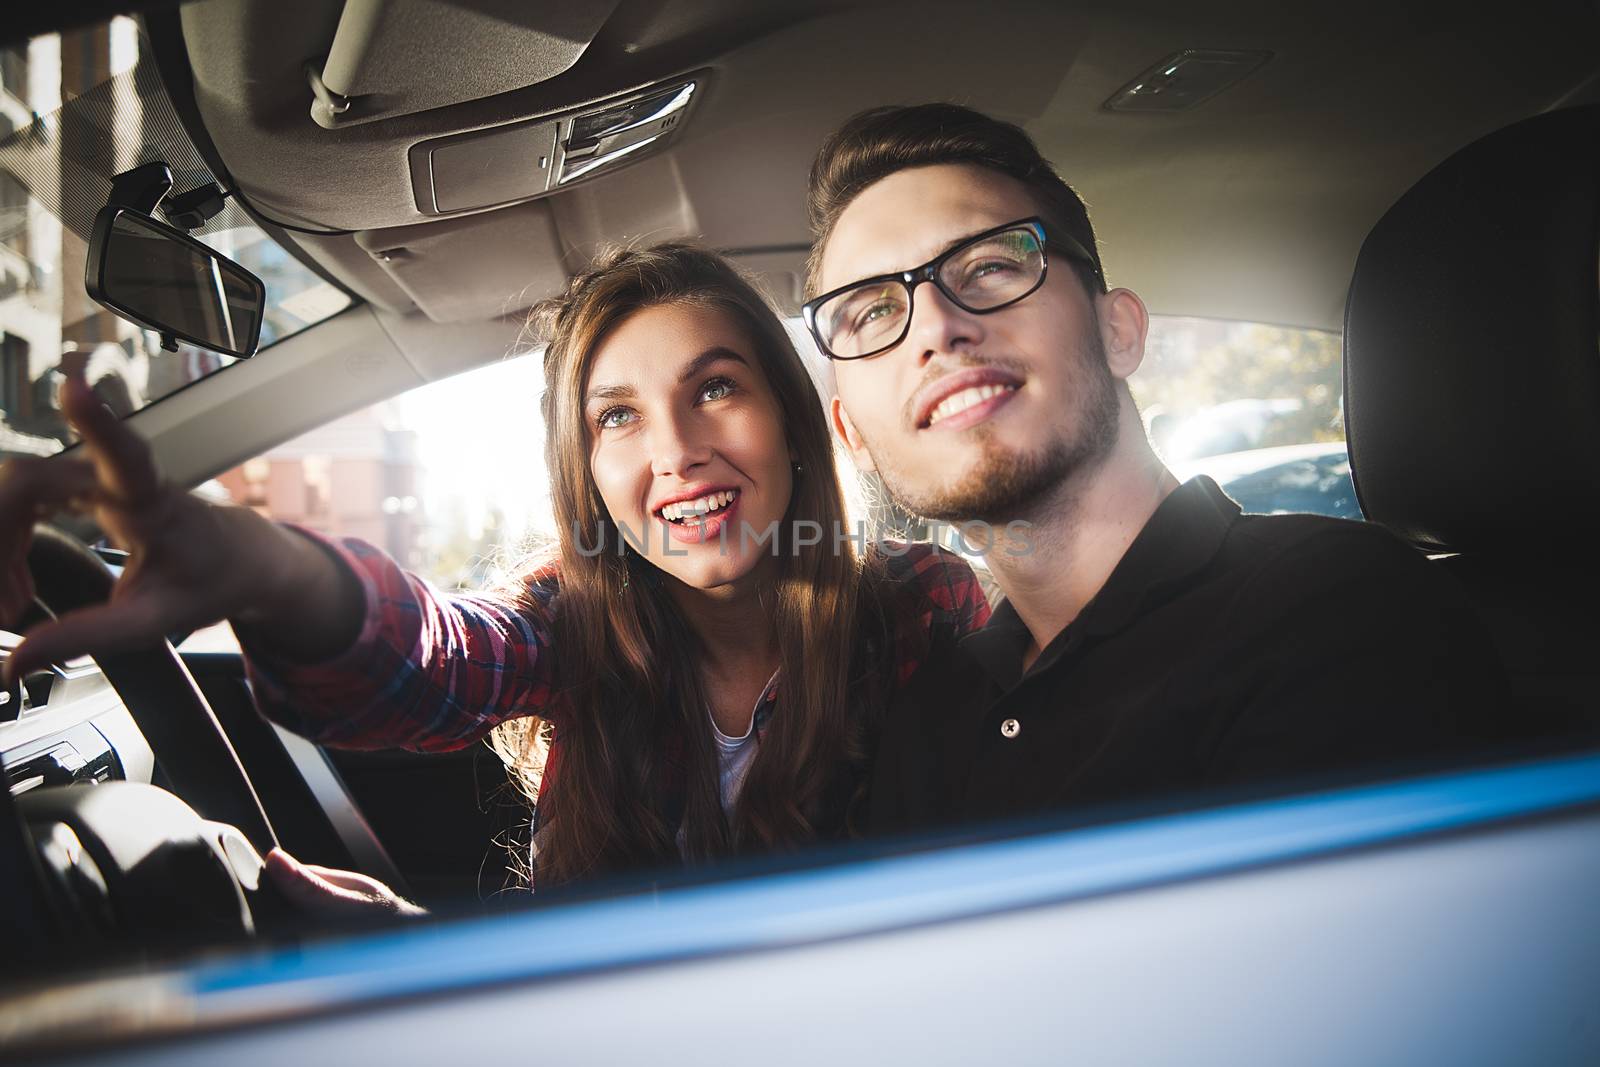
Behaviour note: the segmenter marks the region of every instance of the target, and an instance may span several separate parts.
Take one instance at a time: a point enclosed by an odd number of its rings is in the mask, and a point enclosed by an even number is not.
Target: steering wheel
[[[253,929],[249,902],[256,894],[260,857],[278,843],[253,787],[218,720],[170,642],[164,639],[152,647],[94,657],[150,746],[174,792],[138,783],[112,782],[92,788],[37,789],[18,796],[18,806],[34,826],[45,868],[54,866],[59,888],[74,896],[73,881],[97,881],[111,911],[166,915],[162,926],[179,925],[195,903],[185,892],[192,879],[200,879],[205,899],[236,899],[242,911],[234,917],[246,932]],[[53,526],[36,525],[27,561],[39,601],[54,616],[105,601],[116,579],[103,561],[81,542]],[[146,900],[117,902],[117,886]],[[82,868],[82,855],[89,854],[92,873]]]

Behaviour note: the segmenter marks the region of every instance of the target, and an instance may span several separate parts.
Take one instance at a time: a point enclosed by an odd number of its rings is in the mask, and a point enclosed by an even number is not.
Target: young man
[[[1377,526],[1308,516],[1248,517],[1206,477],[1179,485],[1152,450],[1125,382],[1142,360],[1149,315],[1131,290],[1106,287],[1085,207],[1020,129],[957,106],[872,109],[852,119],[824,145],[811,173],[810,206],[814,240],[805,320],[835,370],[834,427],[862,468],[876,471],[899,504],[924,518],[985,523],[1002,535],[987,559],[1006,598],[989,627],[949,650],[952,668],[939,690],[908,694],[888,721],[873,793],[872,828],[886,830],[1243,784],[1408,766],[1482,737],[1506,690],[1492,648],[1466,600],[1416,552]]]

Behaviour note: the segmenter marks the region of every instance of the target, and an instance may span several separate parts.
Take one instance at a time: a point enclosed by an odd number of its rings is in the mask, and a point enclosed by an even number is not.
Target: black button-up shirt
[[[1247,516],[1209,479],[1201,477],[1178,487],[1158,508],[1095,597],[1024,671],[1031,636],[1010,604],[1002,604],[987,627],[939,650],[947,666],[922,678],[889,710],[871,788],[869,829],[880,832],[1276,781],[1311,781],[1335,772],[1400,770],[1489,737],[1491,717],[1507,704],[1507,684],[1483,625],[1451,578],[1380,526],[1318,516]]]

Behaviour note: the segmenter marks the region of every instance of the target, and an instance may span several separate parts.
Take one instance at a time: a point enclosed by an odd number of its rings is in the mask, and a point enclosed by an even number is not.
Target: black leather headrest
[[[1376,225],[1360,251],[1347,305],[1344,337],[1345,415],[1357,492],[1366,516],[1425,546],[1467,552],[1555,543],[1592,546],[1600,530],[1600,194],[1600,107],[1590,106],[1540,115],[1493,134],[1454,154],[1415,185]]]

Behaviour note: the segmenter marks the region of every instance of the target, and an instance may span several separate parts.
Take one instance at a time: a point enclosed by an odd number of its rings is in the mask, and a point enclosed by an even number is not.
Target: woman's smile
[[[730,527],[738,507],[741,491],[736,487],[723,487],[707,490],[698,490],[652,509],[670,538],[681,543],[696,544],[717,538]]]

